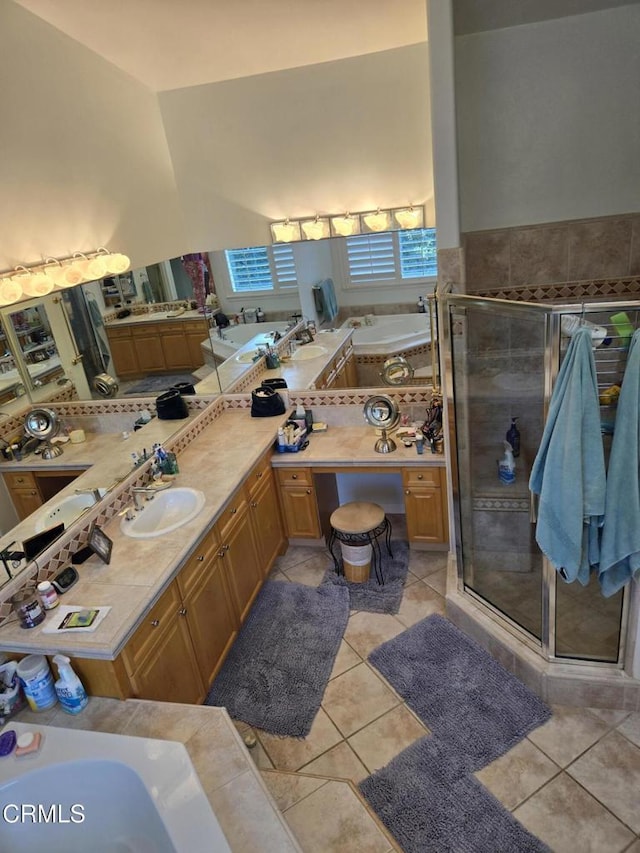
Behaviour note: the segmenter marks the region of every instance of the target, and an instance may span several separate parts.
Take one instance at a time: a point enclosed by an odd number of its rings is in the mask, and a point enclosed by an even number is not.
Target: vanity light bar
[[[424,227],[425,217],[424,205],[410,205],[405,207],[353,213],[349,212],[342,214],[323,216],[318,215],[314,218],[288,219],[271,223],[272,243],[286,243],[309,240],[315,240],[341,236],[345,237],[368,233],[373,233],[392,230],[404,230]]]
[[[12,304],[23,299],[45,296],[56,288],[61,289],[75,286],[84,282],[94,281],[109,275],[122,274],[130,268],[130,260],[125,254],[109,252],[106,248],[99,247],[96,251],[85,254],[78,252],[72,256],[60,259],[49,258],[43,263],[31,266],[18,265],[14,270],[0,274],[0,306]]]

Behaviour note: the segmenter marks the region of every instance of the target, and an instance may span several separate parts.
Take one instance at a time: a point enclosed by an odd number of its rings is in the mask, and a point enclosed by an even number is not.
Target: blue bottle
[[[519,418],[515,417],[511,421],[511,425],[506,434],[506,440],[511,446],[514,457],[518,457],[520,452],[520,434],[516,423]]]

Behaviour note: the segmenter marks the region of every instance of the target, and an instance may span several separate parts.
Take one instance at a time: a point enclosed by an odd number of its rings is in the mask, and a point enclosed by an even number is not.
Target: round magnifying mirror
[[[95,376],[93,383],[94,390],[102,396],[108,398],[116,396],[119,390],[119,384],[113,377],[106,373],[102,373]]]
[[[396,444],[387,434],[387,430],[392,429],[397,423],[399,419],[399,412],[397,404],[392,399],[385,395],[376,395],[367,400],[364,407],[364,416],[366,421],[371,425],[382,430],[382,436],[376,442],[374,449],[380,453],[388,453],[396,450]]]
[[[414,369],[403,356],[395,356],[386,360],[381,371],[380,375],[384,383],[390,385],[401,385],[411,381],[414,375]]]

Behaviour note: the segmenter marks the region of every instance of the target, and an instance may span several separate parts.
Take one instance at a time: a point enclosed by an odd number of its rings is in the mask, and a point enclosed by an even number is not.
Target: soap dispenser
[[[511,425],[506,434],[506,440],[511,446],[514,458],[518,458],[520,451],[520,433],[517,427],[518,416],[511,419]]]
[[[515,481],[515,460],[514,462],[512,447],[508,441],[503,442],[504,450],[504,457],[498,463],[498,474],[500,482],[504,484],[513,484]]]

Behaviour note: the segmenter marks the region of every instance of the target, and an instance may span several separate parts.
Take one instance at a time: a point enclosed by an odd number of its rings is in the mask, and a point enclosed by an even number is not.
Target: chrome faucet
[[[151,487],[137,487],[132,489],[133,500],[135,509],[139,511],[142,509],[142,495],[146,496],[146,501],[152,500],[158,489]]]
[[[92,494],[94,499],[94,503],[98,503],[101,499],[102,496],[99,488],[75,488],[75,494]]]

